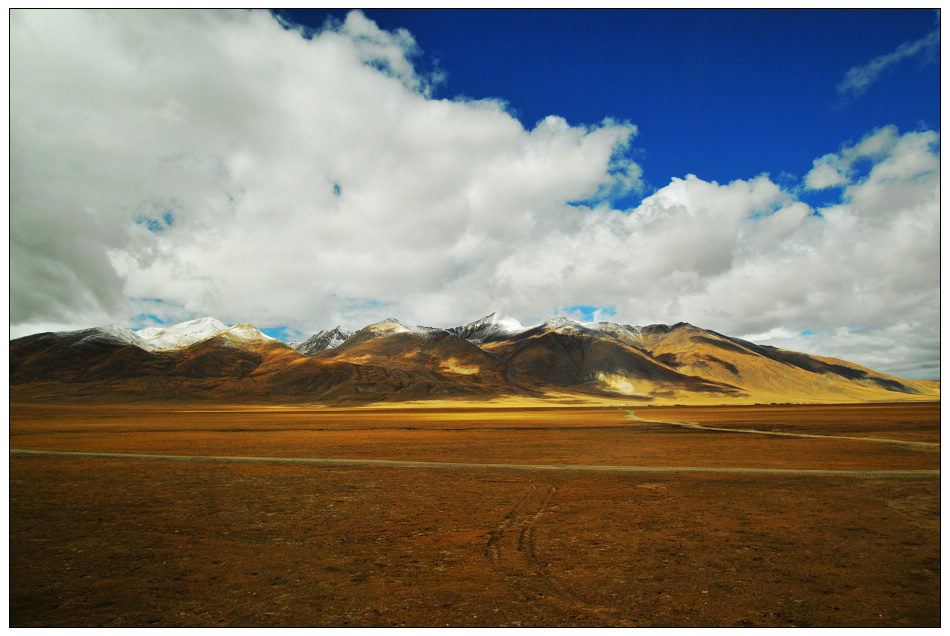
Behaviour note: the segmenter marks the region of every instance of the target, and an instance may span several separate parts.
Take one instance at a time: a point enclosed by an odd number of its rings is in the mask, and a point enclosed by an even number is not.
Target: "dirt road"
[[[631,411],[628,415],[628,419],[647,423],[662,424],[698,430],[734,433],[740,433],[816,439],[830,439],[853,440],[895,444],[935,450],[939,450],[940,443],[913,441],[889,438],[862,436],[829,435],[775,431],[765,431],[756,429],[718,427],[705,426],[695,422],[684,422],[652,420],[641,418]]]
[[[574,464],[514,464],[447,462],[346,458],[215,456],[204,456],[40,450],[26,449],[11,449],[10,454],[68,456],[142,460],[154,460],[196,462],[259,463],[386,466],[393,467],[482,469],[486,468],[524,470],[630,472],[752,474],[770,474],[823,476],[888,477],[939,477],[940,470],[840,470],[731,467],[590,465]]]

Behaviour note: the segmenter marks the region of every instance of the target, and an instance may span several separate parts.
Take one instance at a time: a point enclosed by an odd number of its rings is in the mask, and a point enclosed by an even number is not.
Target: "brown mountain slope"
[[[118,380],[126,378],[156,375],[166,372],[174,363],[174,357],[144,350],[96,329],[90,329],[77,332],[53,333],[44,333],[13,340],[10,344],[10,379],[12,385],[43,382],[79,383]]]
[[[641,328],[641,345],[648,354],[683,373],[730,384],[742,390],[749,398],[759,401],[858,401],[888,399],[909,399],[939,396],[932,383],[902,379],[873,371],[846,361],[810,355],[759,345],[681,323],[670,328],[662,325]]]
[[[399,387],[386,399],[399,400],[435,397],[518,394],[527,392],[510,378],[509,364],[472,343],[445,330],[437,329],[410,330],[397,322],[391,320],[371,325],[355,333],[337,348],[321,351],[315,358],[323,360],[344,361],[359,365],[378,366],[385,369],[391,382],[398,381]]]
[[[450,330],[407,327],[393,320],[371,325],[351,335],[339,346],[307,355],[242,324],[195,343],[170,350],[147,350],[132,332],[107,328],[29,336],[10,342],[11,397],[15,400],[105,401],[109,400],[263,402],[344,404],[447,398],[487,399],[503,396],[573,395],[649,403],[848,402],[939,398],[939,382],[906,380],[878,373],[845,361],[761,346],[682,323],[644,327],[557,319],[528,329],[494,334],[486,341],[473,342],[461,337],[466,328]]]
[[[11,341],[11,387],[15,399],[188,401],[205,399],[232,402],[317,402],[338,404],[427,399],[437,397],[484,397],[526,393],[523,389],[508,384],[506,364],[468,342],[441,330],[419,332],[366,328],[345,345],[310,358],[277,341],[249,341],[223,333],[180,349],[165,351],[146,351],[94,329],[80,333],[42,334]]]
[[[502,340],[482,345],[486,350],[496,354],[510,364],[512,378],[525,384],[539,386],[550,385],[594,393],[618,394],[647,399],[663,395],[671,397],[678,392],[700,393],[735,397],[739,392],[735,387],[723,382],[687,375],[650,356],[619,339],[583,330],[542,327],[508,340]]]

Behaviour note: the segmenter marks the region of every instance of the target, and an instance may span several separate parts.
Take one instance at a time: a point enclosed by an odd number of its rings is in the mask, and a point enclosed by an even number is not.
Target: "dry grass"
[[[939,626],[939,479],[647,473],[626,474],[469,469],[202,463],[14,455],[10,461],[10,619],[13,626],[42,625],[373,625],[858,626]],[[186,454],[350,457],[468,462],[738,466],[914,470],[939,468],[939,452],[855,440],[801,439],[702,431],[629,420],[625,408],[380,409],[71,407],[14,405],[11,415],[11,447]],[[643,419],[703,422],[729,426],[940,441],[938,404],[779,408],[633,409]]]

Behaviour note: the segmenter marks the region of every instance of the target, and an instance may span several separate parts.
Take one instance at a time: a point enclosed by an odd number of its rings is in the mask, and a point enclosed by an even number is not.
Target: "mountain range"
[[[133,330],[114,325],[69,332],[47,332],[10,341],[11,400],[16,401],[212,401],[242,403],[313,403],[338,405],[445,398],[482,400],[503,397],[597,399],[639,404],[702,403],[847,402],[939,399],[939,381],[899,379],[846,361],[763,346],[686,324],[638,326],[605,322],[580,322],[560,317],[527,328],[514,319],[494,314],[468,324],[446,329],[405,325],[392,318],[350,333],[339,327],[317,333],[303,342],[283,343],[247,323],[229,326],[210,316],[173,325]]]

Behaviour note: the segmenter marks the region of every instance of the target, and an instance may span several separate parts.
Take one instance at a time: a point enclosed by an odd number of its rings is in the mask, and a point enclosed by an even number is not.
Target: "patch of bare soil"
[[[832,626],[937,626],[940,622],[939,478],[522,471],[479,468],[433,468],[155,461],[13,454],[10,458],[10,622],[12,626]],[[789,439],[630,424],[623,410],[572,410],[522,413],[392,412],[183,413],[115,408],[35,410],[13,407],[10,448],[203,453],[212,448],[225,455],[348,456],[475,461],[487,458],[522,463],[633,463],[651,458],[660,465],[688,465],[704,459],[710,465],[919,469],[939,467],[939,454],[852,440]],[[812,431],[845,430],[835,410]]]

